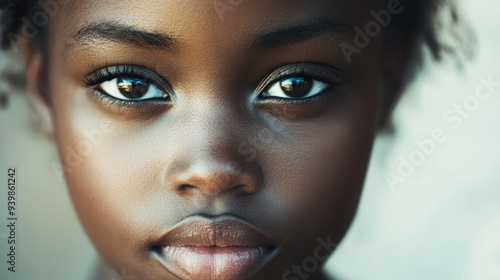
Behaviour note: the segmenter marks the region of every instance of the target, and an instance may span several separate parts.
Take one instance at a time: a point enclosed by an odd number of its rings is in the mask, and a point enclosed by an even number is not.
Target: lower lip
[[[163,247],[159,252],[167,268],[174,274],[179,277],[188,279],[225,280],[242,279],[254,274],[264,266],[272,257],[275,250],[271,248],[259,247],[206,247],[187,246],[183,247]]]

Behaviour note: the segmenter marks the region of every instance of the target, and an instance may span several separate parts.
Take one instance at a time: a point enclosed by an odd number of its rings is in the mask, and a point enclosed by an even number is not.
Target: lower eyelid
[[[313,104],[317,102],[320,102],[322,99],[327,98],[336,94],[337,90],[337,86],[332,86],[330,85],[321,92],[311,97],[307,98],[297,99],[288,98],[272,97],[274,96],[260,98],[260,102],[267,103],[281,104],[285,105],[289,104],[294,105],[304,105]]]
[[[330,88],[334,88],[337,87],[337,86],[329,82],[327,82],[320,80],[316,78],[310,78],[313,79],[316,85],[315,86],[315,87],[320,86],[324,86],[316,84],[319,83],[326,85],[325,89],[324,89],[318,93],[308,98],[311,98],[317,95],[321,95],[322,93]],[[278,86],[280,85],[278,84],[281,80],[280,81],[273,83],[268,89],[264,91],[260,94],[258,95],[261,95],[265,93],[267,94],[273,87]],[[295,99],[293,98],[287,98],[272,96],[263,96],[266,98],[276,98],[291,99]],[[294,98],[297,99],[307,99],[307,97],[305,98]]]
[[[170,101],[159,100],[157,99],[135,100],[121,100],[113,97],[106,93],[102,92],[99,90],[94,88],[92,91],[92,99],[102,105],[108,106],[113,109],[118,109],[118,110],[122,109],[133,108],[147,107],[149,105],[161,105],[163,106],[170,105]]]

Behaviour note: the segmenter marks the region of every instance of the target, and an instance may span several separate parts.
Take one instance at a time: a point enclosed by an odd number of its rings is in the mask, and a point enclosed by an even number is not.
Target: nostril
[[[242,193],[243,194],[250,194],[255,192],[255,190],[251,187],[245,184],[241,184],[233,187],[224,191],[219,191],[216,193],[223,193],[229,191],[237,191]],[[180,184],[177,188],[177,192],[186,194],[193,190],[200,189],[194,185],[190,184]]]
[[[207,196],[218,196],[232,193],[240,195],[251,194],[258,191],[262,180],[260,170],[256,167],[252,165],[239,165],[239,167],[223,161],[206,158],[200,159],[199,156],[196,160],[183,165],[176,164],[170,166],[166,173],[165,177],[171,190],[175,192],[179,195],[186,196],[200,195]]]
[[[196,189],[196,187],[192,185],[188,184],[182,184],[178,186],[177,189],[178,192],[184,192],[194,189]]]
[[[256,189],[251,187],[251,186],[245,184],[241,184],[234,187],[234,189],[239,191],[243,194],[252,194],[256,192]]]

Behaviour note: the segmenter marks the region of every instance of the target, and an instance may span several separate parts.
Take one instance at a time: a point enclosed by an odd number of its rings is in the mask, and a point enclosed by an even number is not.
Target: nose
[[[241,195],[256,193],[260,188],[262,178],[261,173],[255,165],[250,163],[227,159],[216,159],[213,157],[207,156],[201,157],[199,156],[194,159],[189,161],[177,162],[172,163],[167,175],[170,179],[171,186],[176,193],[180,195],[203,195],[209,197],[215,197],[229,193]]]
[[[203,106],[202,109],[189,111],[189,124],[182,129],[178,131],[177,137],[185,140],[179,141],[176,147],[177,153],[174,161],[167,165],[166,180],[171,189],[180,195],[203,195],[209,197],[214,197],[229,193],[242,195],[255,193],[260,189],[263,179],[263,174],[257,158],[249,159],[248,154],[243,153],[239,147],[247,141],[245,135],[252,135],[252,122],[245,118],[242,113],[237,111],[233,108],[229,108],[222,106],[217,106],[215,111],[209,106]]]

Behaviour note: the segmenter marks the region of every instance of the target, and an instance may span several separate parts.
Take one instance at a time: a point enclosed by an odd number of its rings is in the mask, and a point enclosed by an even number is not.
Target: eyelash
[[[303,64],[283,66],[264,79],[257,88],[257,98],[265,102],[280,104],[304,105],[316,102],[327,95],[334,93],[336,88],[343,85],[338,70],[328,66],[321,66],[314,64],[303,63]],[[164,100],[153,99],[145,100],[121,100],[113,97],[102,91],[97,88],[98,85],[116,78],[125,77],[130,77],[142,79],[156,86],[172,96],[170,88],[167,81],[157,73],[142,67],[126,65],[121,65],[117,66],[107,66],[86,76],[83,81],[88,87],[93,89],[93,93],[98,101],[102,101],[111,106],[115,106],[119,108],[126,107],[138,107],[142,106],[163,104],[168,103]],[[316,80],[328,84],[328,88],[315,96],[304,99],[288,99],[273,97],[262,97],[261,95],[273,85],[285,79],[295,77],[302,77]]]
[[[115,106],[119,108],[126,107],[138,107],[146,105],[155,105],[169,103],[164,100],[153,99],[145,100],[123,100],[115,98],[97,88],[100,84],[116,78],[127,77],[142,79],[148,83],[150,83],[172,96],[171,91],[168,86],[168,82],[159,75],[151,70],[137,66],[123,65],[117,66],[107,66],[104,68],[94,72],[84,78],[84,83],[87,87],[91,88],[98,101],[102,101],[111,106]]]
[[[259,96],[267,90],[273,85],[285,79],[297,77],[302,77],[316,80],[328,84],[328,88],[322,92],[312,97],[304,99],[287,99],[272,97],[260,97],[261,100],[279,104],[289,104],[298,105],[314,103],[329,94],[334,93],[336,88],[342,85],[342,81],[340,71],[329,66],[306,63],[284,66],[275,71],[265,79],[261,83],[257,90]]]

